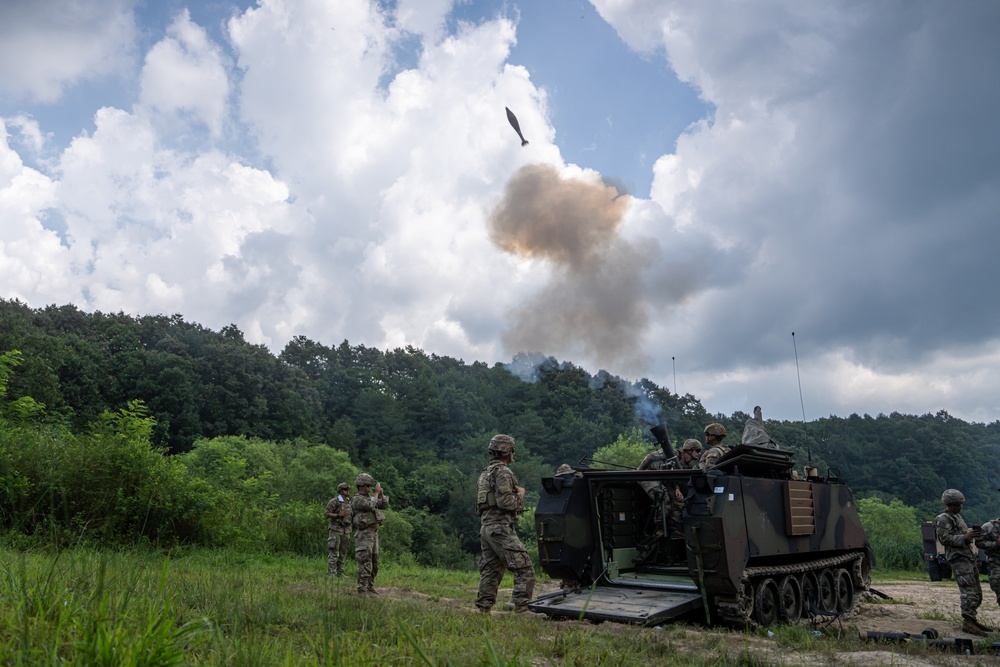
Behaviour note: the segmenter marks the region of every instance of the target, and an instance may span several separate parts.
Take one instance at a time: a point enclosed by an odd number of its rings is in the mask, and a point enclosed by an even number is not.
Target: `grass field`
[[[705,629],[683,623],[651,628],[546,619],[503,612],[481,615],[473,609],[478,574],[385,564],[376,582],[383,596],[356,596],[353,578],[327,579],[325,560],[194,549],[171,553],[74,549],[48,553],[0,547],[0,664],[9,665],[547,665],[741,665],[801,664],[803,654],[811,654],[818,665],[835,659],[836,652],[857,649],[857,639],[815,636],[804,626],[777,628],[774,634]],[[511,586],[509,574],[502,585]]]

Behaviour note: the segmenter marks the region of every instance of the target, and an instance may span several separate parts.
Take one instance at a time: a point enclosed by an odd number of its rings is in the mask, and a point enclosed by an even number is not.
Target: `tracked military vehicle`
[[[563,582],[561,591],[543,595],[529,603],[529,609],[555,617],[651,624],[692,615],[710,624],[765,626],[781,622],[795,622],[807,614],[830,616],[851,611],[869,585],[874,556],[856,510],[851,490],[837,477],[806,467],[804,476],[793,475],[793,453],[771,446],[736,445],[711,470],[610,470],[576,469],[574,474],[545,478],[535,517],[540,564],[548,575]],[[656,506],[660,495],[648,493],[647,488],[658,485],[669,492],[677,485],[684,495],[683,537],[673,537]]]

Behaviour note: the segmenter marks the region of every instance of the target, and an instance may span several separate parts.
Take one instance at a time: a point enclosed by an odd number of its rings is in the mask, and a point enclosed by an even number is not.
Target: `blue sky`
[[[216,330],[231,323],[278,353],[293,336],[390,348],[408,345],[470,361],[506,362],[524,350],[632,379],[647,378],[698,396],[710,411],[726,413],[762,405],[766,417],[797,419],[849,413],[938,412],[989,423],[1000,416],[1000,308],[996,308],[1000,136],[995,119],[1000,73],[1000,5],[988,1],[817,5],[785,0],[695,3],[635,0],[517,2],[428,0],[263,0],[253,3],[109,0],[0,3],[0,267],[0,295],[38,306],[72,303],[91,312],[176,313]],[[531,144],[521,147],[503,112],[512,108]],[[803,392],[801,403],[790,332],[795,330]]]

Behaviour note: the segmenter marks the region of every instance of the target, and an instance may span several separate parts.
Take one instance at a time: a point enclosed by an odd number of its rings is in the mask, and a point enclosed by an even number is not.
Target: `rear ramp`
[[[610,621],[649,625],[673,619],[702,609],[702,599],[699,593],[643,589],[628,587],[599,586],[594,588],[567,589],[541,596],[527,604],[531,611],[563,619],[585,619],[593,621]]]

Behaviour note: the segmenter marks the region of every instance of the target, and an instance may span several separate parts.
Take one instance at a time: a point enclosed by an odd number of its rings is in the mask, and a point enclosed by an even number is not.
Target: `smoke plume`
[[[650,252],[634,247],[618,235],[631,198],[596,177],[563,178],[554,167],[533,163],[518,170],[507,183],[504,197],[488,219],[490,238],[503,250],[527,258],[545,260],[553,269],[552,280],[536,296],[512,310],[510,327],[502,337],[507,352],[532,351],[584,358],[603,367],[612,367],[627,371],[640,371],[647,359],[641,352],[641,339],[648,323],[647,305],[642,297],[642,272],[651,260]]]

